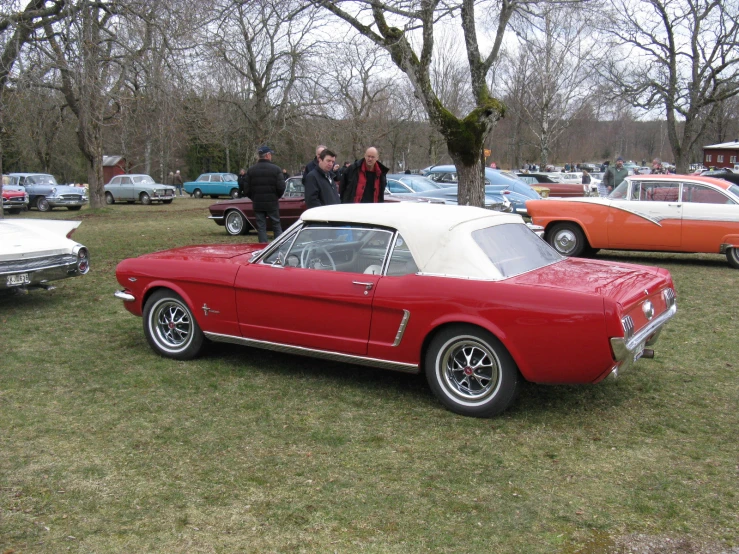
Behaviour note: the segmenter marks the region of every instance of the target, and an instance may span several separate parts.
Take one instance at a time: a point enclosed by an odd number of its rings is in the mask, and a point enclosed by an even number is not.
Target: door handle
[[[374,283],[370,282],[365,282],[353,281],[353,284],[358,285],[366,287],[365,288],[364,294],[367,295],[370,290],[374,287]]]

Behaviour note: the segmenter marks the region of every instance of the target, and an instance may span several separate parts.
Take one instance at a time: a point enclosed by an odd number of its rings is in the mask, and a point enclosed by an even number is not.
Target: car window
[[[526,175],[518,177],[525,182],[530,185],[532,184],[536,184],[538,182],[536,178],[532,176],[527,176]]]
[[[237,176],[234,174],[229,174],[231,173],[224,175],[223,178],[224,181],[233,181],[233,182],[237,181]]]
[[[413,190],[411,191],[418,192],[425,192],[434,190],[438,190],[440,187],[436,184],[425,178],[420,178],[408,179],[404,178],[400,181]]]
[[[651,202],[677,202],[679,199],[679,183],[675,182],[661,181],[656,181],[652,182],[646,181],[636,181],[632,183],[632,187],[630,199],[635,200]]]
[[[564,259],[558,253],[524,224],[515,223],[492,226],[472,232],[472,237],[478,245],[504,278],[515,276],[560,261]]]
[[[220,175],[211,175],[211,182],[222,182],[222,179]]]
[[[387,187],[392,193],[399,194],[403,194],[409,192],[407,188],[402,184],[398,181],[394,180],[387,180]]]
[[[323,226],[308,226],[300,230],[294,240],[287,242],[264,259],[262,263],[311,270],[339,271],[353,273],[381,273],[393,233],[389,230],[361,228],[346,226],[327,227]]]
[[[402,276],[410,274],[414,274],[418,272],[418,268],[408,247],[402,236],[398,234],[395,240],[392,252],[390,258],[387,271],[387,276]]]
[[[205,182],[209,181],[209,175],[205,174],[198,177],[197,182]]]
[[[110,182],[109,184],[112,185],[119,185],[120,183],[121,178],[119,177],[114,177]]]
[[[735,202],[719,191],[708,186],[691,183],[683,183],[682,202],[713,204],[735,204]]]
[[[608,197],[610,199],[623,199],[627,198],[628,189],[629,183],[627,180],[624,180],[612,191]]]
[[[130,184],[132,183],[132,179],[129,177],[122,177],[120,182],[122,183],[120,184]]]

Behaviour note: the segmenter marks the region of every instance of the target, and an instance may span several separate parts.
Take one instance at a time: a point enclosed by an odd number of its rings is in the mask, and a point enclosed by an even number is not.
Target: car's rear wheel
[[[46,212],[51,210],[51,207],[48,201],[45,197],[39,197],[36,201],[36,205],[37,209],[41,212]]]
[[[557,223],[546,234],[547,241],[556,251],[565,256],[580,256],[588,245],[584,235],[582,231],[578,225],[571,223]]]
[[[151,204],[151,198],[147,193],[143,192],[142,191],[139,198],[142,204],[147,205]]]
[[[232,189],[230,192],[230,197],[233,199],[238,199],[240,195],[239,194],[239,190],[237,189]]]
[[[425,357],[425,373],[430,386],[435,395],[449,410],[462,415],[477,417],[489,417],[504,411],[514,400],[519,390],[522,378],[514,361],[504,346],[491,333],[472,325],[460,324],[443,329],[432,339]]]
[[[154,293],[147,301],[144,308],[143,317],[144,330],[147,340],[154,350],[163,356],[181,360],[193,359],[201,351],[204,341],[204,336],[190,309],[181,297],[176,293],[167,289],[162,289]]]
[[[230,210],[225,217],[225,227],[228,234],[234,236],[243,234],[246,226],[246,220],[243,215],[237,210]]]
[[[734,247],[727,249],[726,254],[728,263],[732,268],[739,269],[739,248]]]
[[[201,190],[199,189],[195,189],[193,192],[193,196],[196,198],[202,198],[203,194]]]
[[[115,203],[115,201],[114,197],[110,192],[106,192],[105,195],[105,200],[106,204],[111,205]]]
[[[81,206],[69,206],[66,208],[70,211],[79,211],[81,208]]]

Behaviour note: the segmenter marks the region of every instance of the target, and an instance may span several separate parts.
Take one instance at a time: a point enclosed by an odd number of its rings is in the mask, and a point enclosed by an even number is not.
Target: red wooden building
[[[104,183],[108,183],[114,176],[124,174],[126,173],[125,164],[126,166],[126,161],[124,157],[120,156],[103,156],[103,171]]]
[[[726,168],[739,170],[739,138],[735,141],[705,146],[703,148],[704,152],[703,165],[707,168]]]

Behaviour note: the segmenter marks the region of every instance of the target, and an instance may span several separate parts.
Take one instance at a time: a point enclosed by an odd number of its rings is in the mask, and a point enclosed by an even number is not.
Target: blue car
[[[442,188],[442,185],[434,182],[428,178],[416,175],[402,174],[387,174],[387,186],[385,192],[386,195],[390,195],[405,194],[435,190]]]
[[[489,190],[504,194],[513,207],[513,211],[523,215],[527,215],[526,206],[526,200],[541,199],[540,195],[525,182],[512,173],[506,171],[485,167],[486,194],[490,185],[499,188]],[[434,181],[445,186],[457,184],[458,178],[455,165],[439,165],[425,169],[425,175]]]
[[[184,191],[196,198],[201,198],[204,196],[209,196],[216,199],[220,196],[229,196],[234,199],[239,198],[239,188],[236,175],[231,173],[206,173],[199,176],[196,181],[188,182],[184,183]]]
[[[458,202],[458,188],[455,184],[435,190],[408,194],[398,195],[395,198],[402,201],[408,201],[440,203],[456,205]],[[485,187],[485,208],[503,212],[512,212],[513,210],[511,202],[500,187],[489,185]]]
[[[37,209],[41,212],[45,212],[57,207],[65,207],[71,211],[77,211],[88,202],[87,192],[85,188],[57,184],[53,175],[37,173],[10,173],[8,177],[11,185],[24,187],[28,195],[28,207]]]

